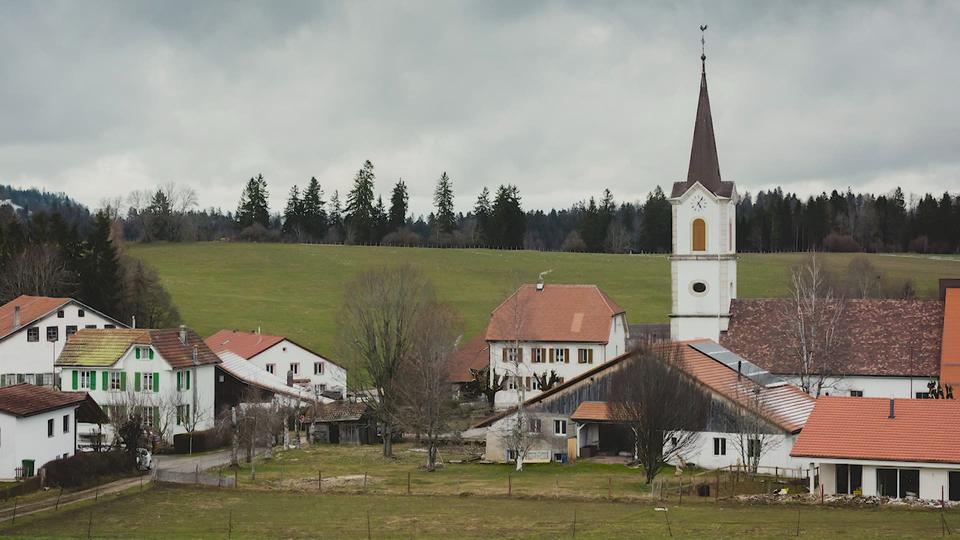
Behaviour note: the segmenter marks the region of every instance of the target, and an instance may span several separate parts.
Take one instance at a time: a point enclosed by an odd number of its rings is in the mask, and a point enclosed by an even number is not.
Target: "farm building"
[[[806,460],[819,468],[820,486],[811,485],[811,491],[822,488],[825,494],[842,494],[899,498],[944,499],[960,502],[960,448],[956,434],[956,426],[960,425],[960,402],[955,400],[933,399],[920,400],[912,399],[829,397],[820,397],[791,453],[794,458]]]
[[[484,334],[479,334],[472,339],[459,344],[456,351],[451,356],[447,367],[448,380],[455,396],[461,396],[467,390],[467,386],[474,382],[477,376],[483,376],[490,363],[489,352],[489,346],[486,341]]]
[[[318,406],[311,417],[306,420],[310,425],[310,435],[313,442],[336,444],[374,444],[378,442],[377,423],[368,405],[361,402],[347,402],[339,401]]]
[[[225,349],[217,354],[221,361],[216,367],[215,398],[215,409],[218,415],[223,411],[236,406],[248,399],[252,399],[259,403],[268,403],[276,399],[292,405],[301,406],[312,404],[318,399],[311,391],[296,385],[288,385],[286,381],[257,367],[245,359]],[[330,402],[329,398],[318,398]]]

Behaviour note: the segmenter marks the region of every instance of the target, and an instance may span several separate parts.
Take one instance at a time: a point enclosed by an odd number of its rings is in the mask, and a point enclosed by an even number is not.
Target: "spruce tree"
[[[519,249],[523,247],[523,241],[526,230],[526,216],[521,207],[521,201],[517,186],[509,184],[499,186],[493,204],[491,217],[493,238],[493,246],[508,249]]]
[[[312,177],[303,195],[303,211],[304,229],[309,236],[316,240],[320,240],[325,236],[328,225],[328,219],[325,208],[325,203],[323,199],[323,192],[316,178]]]
[[[304,200],[300,198],[300,193],[297,185],[293,185],[284,212],[284,220],[282,228],[282,233],[287,237],[295,240],[299,242],[303,239],[305,216],[305,208]]]
[[[393,189],[391,197],[391,204],[389,212],[388,228],[391,232],[401,229],[406,224],[406,215],[408,210],[409,198],[407,188],[401,177],[396,184]]]
[[[374,207],[373,216],[373,228],[372,235],[370,239],[371,243],[379,244],[387,233],[388,223],[388,216],[381,195],[378,199],[377,205]]]
[[[486,246],[490,241],[490,220],[492,212],[492,208],[489,191],[487,187],[483,188],[477,199],[474,209],[474,213],[476,220],[475,241]]]
[[[435,215],[436,225],[438,232],[447,234],[452,233],[456,225],[456,218],[454,213],[452,184],[446,172],[443,172],[438,181],[434,194],[434,203],[437,210]]]
[[[151,200],[150,204],[146,210],[149,216],[149,224],[148,239],[157,240],[172,240],[173,213],[171,203],[163,190],[158,189]]]
[[[355,176],[353,187],[348,195],[344,221],[350,233],[352,242],[358,244],[370,243],[374,234],[374,181],[375,177],[373,164],[368,159]]]
[[[660,186],[657,186],[654,191],[649,194],[643,208],[643,213],[641,229],[641,250],[649,252],[666,252],[670,250],[672,241],[672,208]]]
[[[93,222],[93,227],[86,243],[81,265],[79,285],[79,296],[81,301],[92,307],[109,315],[118,315],[121,301],[121,270],[118,254],[111,237],[112,220],[102,212],[97,212]]]
[[[268,229],[270,220],[269,211],[267,200],[269,196],[266,182],[261,173],[256,177],[249,180],[242,194],[236,215],[238,226],[242,229],[255,224],[259,224]]]
[[[336,242],[342,242],[344,235],[344,228],[342,212],[342,207],[338,191],[336,189],[331,196],[330,205],[330,210],[328,222],[328,229],[333,237],[332,240]]]

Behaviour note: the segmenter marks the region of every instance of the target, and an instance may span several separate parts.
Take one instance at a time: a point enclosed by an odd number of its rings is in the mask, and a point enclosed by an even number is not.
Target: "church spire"
[[[705,39],[703,34],[707,28],[706,24],[700,27],[702,34],[702,52],[701,56],[702,68],[699,98],[686,185],[691,185],[698,180],[706,188],[715,193],[721,190],[721,179],[713,125],[708,93],[705,70]]]

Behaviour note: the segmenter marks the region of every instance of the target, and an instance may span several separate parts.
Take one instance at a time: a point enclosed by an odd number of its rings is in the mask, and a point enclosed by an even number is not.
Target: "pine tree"
[[[93,221],[93,227],[86,244],[81,264],[79,287],[80,300],[90,306],[109,315],[118,315],[121,297],[121,270],[117,251],[111,239],[111,219],[102,212],[98,212]]]
[[[661,253],[670,251],[672,242],[672,208],[660,186],[657,186],[654,191],[649,194],[643,208],[641,240],[641,247],[644,251]]]
[[[151,200],[150,204],[146,210],[149,215],[149,225],[148,238],[154,240],[171,240],[173,235],[172,227],[173,223],[173,213],[171,203],[163,190],[158,189]]]
[[[323,192],[316,178],[312,177],[303,195],[303,223],[306,234],[315,240],[321,240],[325,236],[328,226],[328,219],[325,208],[325,202],[323,199]]]
[[[408,209],[409,199],[407,187],[401,178],[396,184],[393,189],[391,197],[391,204],[389,212],[389,220],[388,227],[391,232],[398,230],[406,225],[406,216]]]
[[[374,235],[374,178],[373,165],[368,159],[354,177],[354,185],[348,195],[344,221],[350,233],[352,242],[356,244],[365,244],[371,242]]]
[[[344,237],[344,226],[342,212],[342,207],[338,191],[336,189],[330,199],[330,210],[328,222],[328,237],[335,242],[342,242]]]
[[[438,181],[434,194],[434,203],[437,210],[435,217],[438,232],[448,234],[454,231],[456,224],[456,218],[454,213],[452,184],[446,172],[443,172]]]
[[[297,185],[293,185],[284,212],[284,219],[282,229],[282,233],[289,238],[291,238],[298,242],[302,240],[305,230],[305,200],[300,198],[300,193]]]
[[[373,214],[373,231],[370,239],[371,243],[379,244],[387,233],[388,223],[388,217],[381,195],[378,199],[377,205],[374,207]]]
[[[519,249],[523,247],[523,241],[526,230],[526,216],[521,207],[521,200],[516,186],[510,184],[499,186],[492,207],[491,220],[492,246],[509,249]]]
[[[490,232],[489,230],[492,211],[489,190],[484,186],[477,199],[474,209],[474,214],[476,221],[475,241],[486,246],[490,241]]]
[[[251,178],[248,182],[242,194],[236,215],[238,226],[242,229],[255,224],[259,224],[268,229],[270,218],[268,204],[267,200],[269,196],[266,182],[261,173],[255,178]]]

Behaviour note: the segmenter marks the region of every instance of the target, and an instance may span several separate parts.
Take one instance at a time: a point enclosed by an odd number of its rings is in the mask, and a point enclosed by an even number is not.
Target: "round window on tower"
[[[706,294],[708,288],[706,283],[701,281],[696,281],[691,283],[690,288],[691,292],[695,295],[700,296]]]

